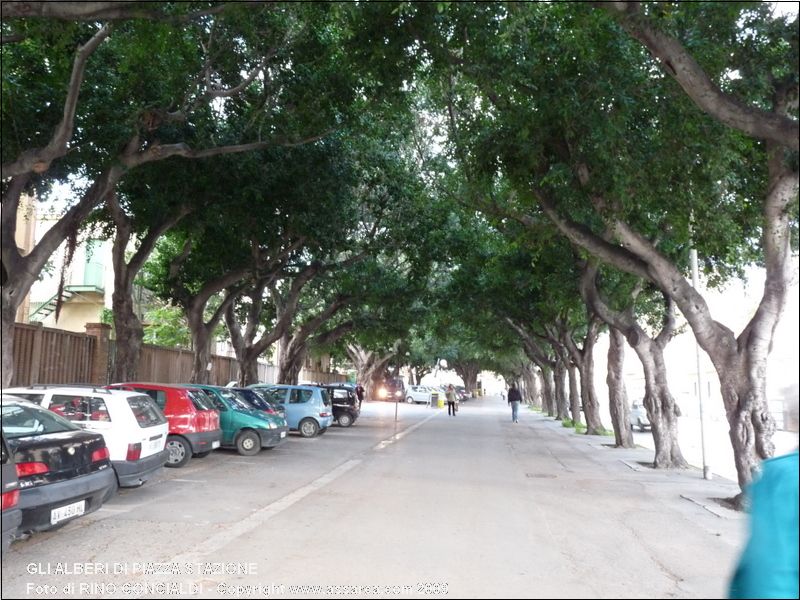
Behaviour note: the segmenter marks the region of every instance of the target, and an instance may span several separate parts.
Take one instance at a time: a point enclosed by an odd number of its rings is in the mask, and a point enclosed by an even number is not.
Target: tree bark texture
[[[582,423],[581,412],[581,401],[578,383],[578,375],[576,365],[570,361],[568,368],[570,407],[571,419],[575,425]]]
[[[556,411],[555,420],[562,420],[568,418],[568,401],[566,391],[566,384],[567,366],[560,357],[556,362],[556,366],[554,370]]]
[[[630,410],[624,378],[624,346],[625,342],[624,335],[617,329],[610,326],[609,333],[610,341],[609,345],[607,367],[607,381],[609,393],[609,405],[616,447],[629,448],[634,447],[630,417]]]

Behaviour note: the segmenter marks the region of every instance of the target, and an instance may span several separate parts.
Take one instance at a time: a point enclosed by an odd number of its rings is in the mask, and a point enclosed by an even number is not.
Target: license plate
[[[282,431],[280,434],[281,439],[282,438],[286,437],[287,433],[286,431]]]
[[[218,441],[213,441],[211,445],[212,445],[212,449],[216,449],[220,447],[220,442]]]
[[[81,500],[81,501],[54,509],[51,510],[51,524],[55,524],[61,521],[77,516],[83,515],[85,511],[85,500]]]
[[[150,442],[149,447],[149,451],[150,449],[151,453],[156,453],[161,451],[164,447],[163,441],[161,440],[156,440],[158,441]]]

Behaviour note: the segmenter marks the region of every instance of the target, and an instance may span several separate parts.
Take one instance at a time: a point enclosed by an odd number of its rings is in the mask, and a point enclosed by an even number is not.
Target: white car
[[[416,385],[411,385],[406,388],[406,403],[421,403],[430,404],[438,399],[438,393],[431,390],[428,386]]]
[[[168,433],[168,423],[163,413],[149,396],[137,392],[105,389],[101,387],[37,385],[7,389],[3,392],[31,401],[64,417],[84,429],[102,434],[109,452],[119,485],[123,487],[135,487],[142,484],[165,465],[169,457],[169,451],[165,449]]]
[[[634,402],[631,407],[629,419],[632,428],[638,427],[640,431],[644,432],[647,429],[651,429],[651,424],[648,418],[646,410],[642,403],[638,402]]]

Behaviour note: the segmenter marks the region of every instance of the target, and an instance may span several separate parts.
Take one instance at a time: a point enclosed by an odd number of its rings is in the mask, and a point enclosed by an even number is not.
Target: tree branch
[[[2,179],[28,172],[42,173],[48,170],[52,161],[67,153],[67,145],[72,136],[75,114],[80,90],[84,76],[86,63],[89,57],[110,34],[112,25],[108,24],[100,29],[89,41],[78,49],[74,62],[63,110],[63,116],[46,148],[26,150],[14,162],[2,166]],[[36,4],[60,4],[54,3],[42,2]]]
[[[225,3],[206,9],[182,15],[168,15],[158,11],[146,10],[142,7],[153,5],[149,2],[131,1],[96,2],[51,2],[37,1],[33,2],[17,1],[4,1],[2,5],[2,18],[43,18],[73,21],[106,21],[140,19],[154,20],[177,23],[182,23],[219,13],[228,8],[229,3]]]
[[[677,39],[658,30],[651,19],[641,13],[637,4],[625,2],[598,2],[594,4],[610,13],[623,29],[642,43],[701,110],[726,125],[760,139],[770,140],[796,152],[800,147],[800,127],[796,119],[743,104],[733,96],[723,93]]]

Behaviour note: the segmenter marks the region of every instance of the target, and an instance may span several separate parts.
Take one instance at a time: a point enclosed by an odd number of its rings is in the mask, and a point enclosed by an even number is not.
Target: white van
[[[62,416],[83,428],[103,435],[120,487],[135,487],[142,484],[165,465],[169,456],[169,451],[165,449],[168,433],[168,422],[156,404],[149,396],[137,392],[105,389],[101,387],[78,386],[33,385],[34,386],[5,389],[4,392],[33,402]]]

